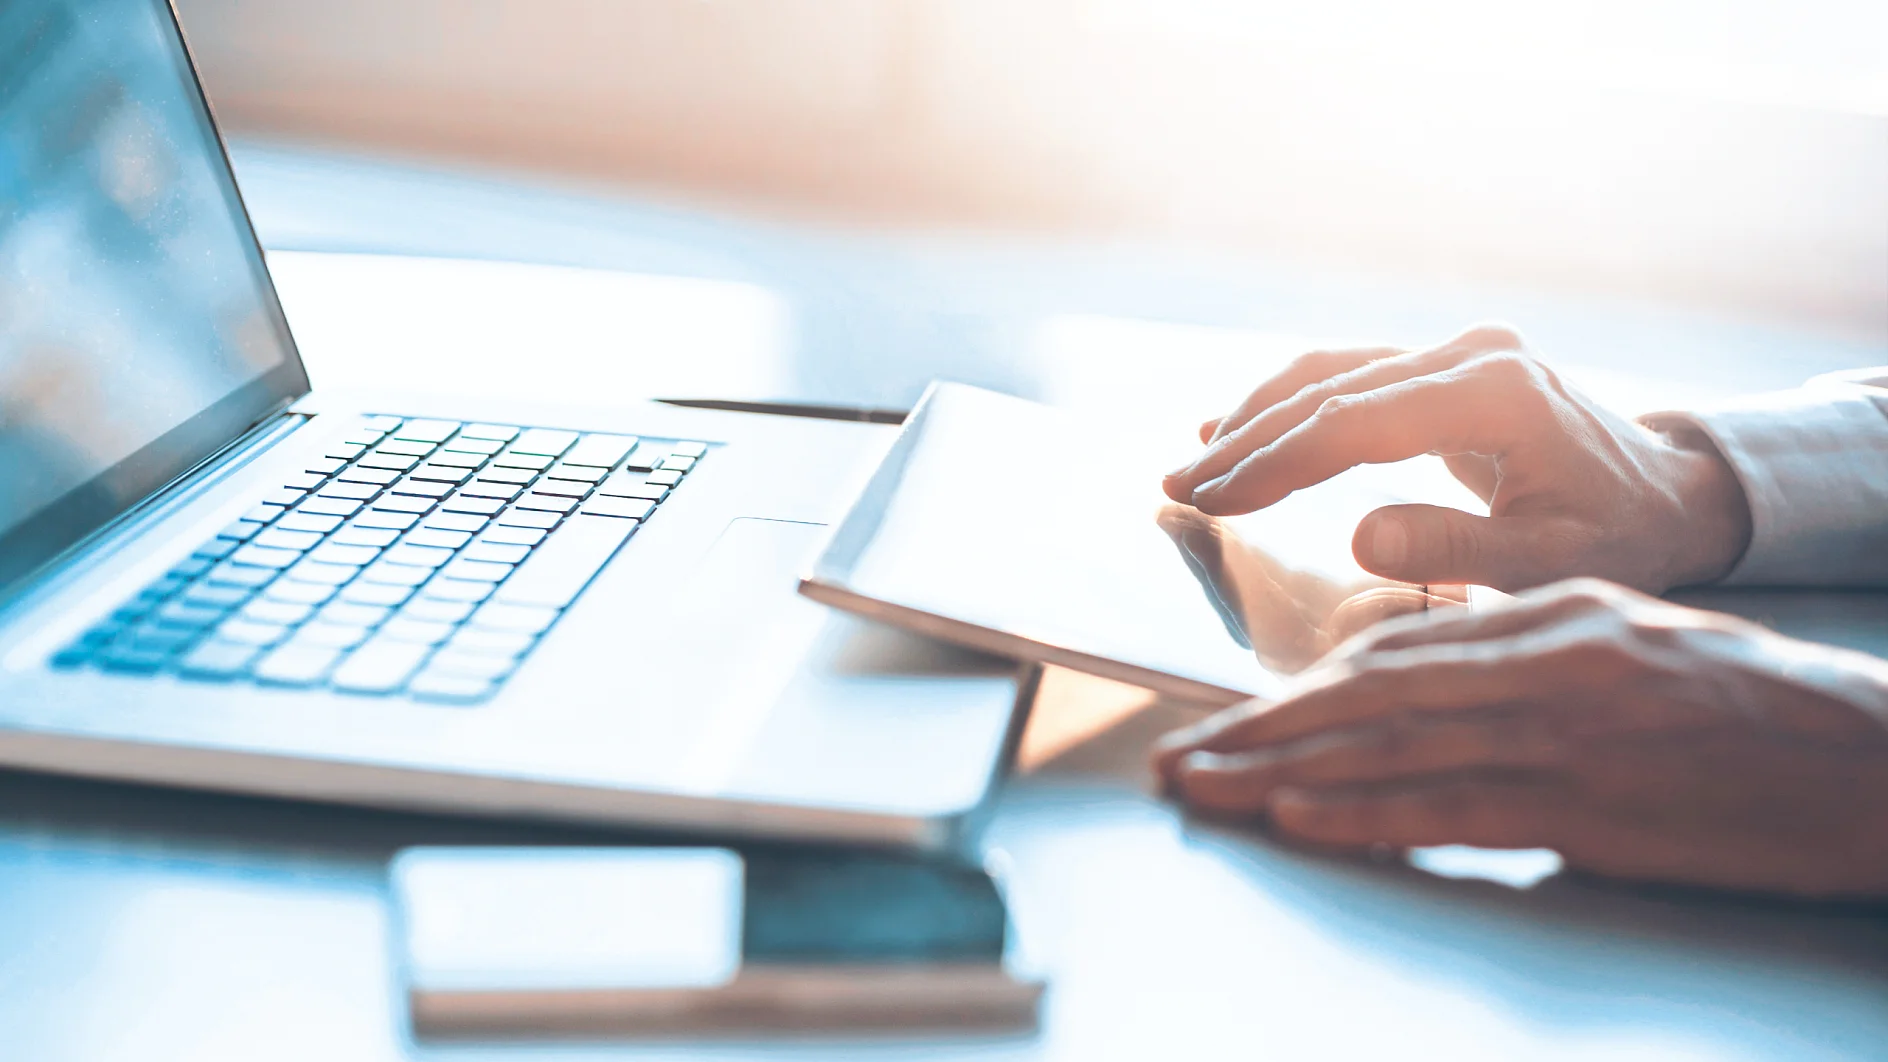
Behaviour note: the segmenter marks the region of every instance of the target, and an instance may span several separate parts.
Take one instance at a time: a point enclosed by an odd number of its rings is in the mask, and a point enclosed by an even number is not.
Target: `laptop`
[[[984,805],[1015,738],[1030,676],[1015,664],[935,646],[824,611],[794,594],[795,577],[892,441],[886,426],[683,408],[650,402],[554,407],[423,394],[312,394],[173,13],[159,0],[12,0],[0,18],[0,765],[99,777],[365,804],[916,846],[950,845]]]

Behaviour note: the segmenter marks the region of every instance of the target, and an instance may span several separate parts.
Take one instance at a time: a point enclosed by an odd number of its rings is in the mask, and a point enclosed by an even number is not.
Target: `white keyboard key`
[[[292,640],[291,645],[317,646],[341,649],[354,647],[366,640],[369,630],[366,626],[323,622],[318,620],[297,630]]]
[[[408,691],[418,699],[451,703],[471,703],[482,699],[489,695],[495,685],[491,681],[481,678],[438,673],[428,670],[412,680]]]
[[[447,649],[436,654],[428,664],[429,672],[494,680],[502,677],[515,667],[515,658],[465,653]]]
[[[598,488],[598,495],[644,499],[659,503],[667,496],[671,488],[664,485],[648,483],[642,474],[628,473],[615,473]]]
[[[264,656],[255,666],[253,672],[258,681],[273,685],[306,686],[318,682],[339,658],[341,650],[296,642],[278,648]]]
[[[353,579],[360,571],[359,567],[307,560],[288,570],[284,575],[288,580],[326,585],[332,587],[343,585]]]
[[[453,552],[450,548],[412,544],[408,542],[389,549],[383,558],[387,563],[420,567],[431,569],[444,564],[452,558]]]
[[[475,607],[473,603],[425,598],[414,598],[401,610],[400,615],[415,620],[453,624],[461,622],[470,615]]]
[[[569,464],[610,468],[622,460],[637,443],[636,437],[599,434],[587,434],[562,455],[562,460]]]
[[[610,473],[606,467],[573,464],[561,462],[546,471],[545,475],[546,479],[539,482],[562,480],[593,484],[599,481]]]
[[[504,603],[557,609],[568,605],[638,527],[635,521],[598,517],[580,516],[569,521],[554,534],[548,537],[499,589],[495,600]]]
[[[377,550],[389,546],[399,538],[399,532],[393,528],[367,527],[355,525],[345,528],[335,533],[329,540],[334,545],[371,547]]]
[[[428,580],[433,574],[433,568],[393,563],[386,559],[371,566],[363,571],[360,578],[361,582],[378,583],[399,586],[416,586]]]
[[[419,666],[431,650],[430,645],[413,642],[403,642],[377,638],[354,652],[336,671],[331,681],[335,688],[351,692],[370,693],[386,693],[398,689]]]
[[[523,561],[530,554],[530,548],[524,545],[506,544],[482,541],[467,548],[461,556],[461,560],[514,565]]]
[[[473,628],[466,628],[451,637],[449,644],[454,649],[473,654],[502,656],[513,658],[521,655],[535,643],[535,636],[525,633]]]
[[[330,542],[317,548],[309,554],[310,560],[329,564],[358,567],[372,562],[380,552],[379,547],[364,545],[347,545]]]
[[[446,578],[459,579],[476,582],[496,583],[503,580],[513,572],[513,565],[506,563],[499,563],[465,559],[461,558],[453,561],[441,570],[441,575]]]
[[[559,614],[556,609],[492,603],[478,610],[470,620],[471,627],[506,632],[537,634],[551,626]]]
[[[257,646],[266,646],[276,644],[289,633],[289,628],[284,624],[258,622],[237,618],[224,621],[217,629],[217,636],[223,640]]]
[[[522,496],[515,506],[516,510],[535,511],[560,514],[568,512],[577,505],[577,498],[572,496],[534,492]]]
[[[574,432],[545,429],[528,429],[519,435],[508,448],[513,452],[522,454],[555,457],[561,454],[576,441],[577,436]]]
[[[333,584],[309,581],[278,580],[263,591],[264,598],[299,604],[321,604],[333,596],[336,588]]]
[[[635,472],[648,472],[654,470],[672,451],[672,445],[663,443],[645,442],[638,446],[622,467]]]
[[[555,512],[513,508],[499,517],[498,521],[499,525],[541,529],[549,529],[555,526],[562,518],[561,514]]]
[[[465,426],[460,433],[463,438],[505,441],[515,437],[519,431],[518,427],[483,423],[476,423]]]
[[[459,602],[477,602],[485,600],[491,593],[493,584],[486,582],[477,582],[445,578],[440,578],[428,583],[421,592],[424,597],[431,599]]]
[[[387,622],[380,632],[380,638],[426,645],[436,645],[448,638],[455,628],[452,623],[420,620],[406,617],[397,617]]]
[[[415,419],[406,422],[392,432],[393,438],[416,441],[435,443],[441,442],[455,434],[460,429],[460,424],[452,421]]]
[[[476,532],[486,525],[487,519],[483,516],[468,513],[436,512],[425,518],[425,528],[469,532]]]
[[[322,515],[298,511],[286,514],[273,525],[273,529],[298,532],[313,532],[317,537],[312,541],[319,541],[319,536],[333,530],[342,523],[341,517]],[[253,541],[262,541],[259,537]]]
[[[249,565],[257,567],[280,569],[301,561],[303,554],[298,550],[279,549],[250,544],[240,548],[231,555],[230,560],[234,563]]]
[[[275,600],[264,598],[256,598],[244,605],[238,614],[245,620],[273,625],[293,625],[306,619],[313,610],[312,604]]]
[[[546,535],[545,531],[537,528],[504,526],[495,526],[485,531],[480,537],[481,543],[491,543],[521,545],[528,547],[537,545]]]
[[[321,543],[322,535],[312,531],[289,530],[277,526],[264,529],[251,540],[254,545],[276,549],[303,551],[313,548]]]
[[[452,550],[462,547],[471,539],[471,534],[463,531],[455,531],[426,527],[409,533],[406,538],[406,544],[417,547],[425,547]]]
[[[372,627],[384,622],[392,611],[387,607],[360,604],[346,601],[334,601],[323,607],[320,614],[320,619],[325,622],[368,627]]]
[[[640,520],[646,518],[653,510],[656,503],[649,500],[624,497],[598,497],[584,504],[581,511],[585,515],[615,518],[621,520]]]
[[[412,526],[418,518],[415,514],[376,510],[372,510],[354,518],[350,523],[357,528],[369,528],[403,530]],[[434,518],[429,516],[429,522]]]
[[[342,600],[363,604],[385,606],[397,606],[405,602],[412,592],[412,587],[394,584],[356,581],[344,589],[341,594]]]

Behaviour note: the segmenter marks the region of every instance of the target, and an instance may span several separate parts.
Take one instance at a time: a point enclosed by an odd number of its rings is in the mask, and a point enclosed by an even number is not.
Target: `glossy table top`
[[[1008,866],[1010,902],[1022,951],[1052,979],[1038,1035],[1006,1039],[416,1046],[407,1035],[390,960],[384,864],[405,843],[607,842],[606,837],[18,777],[0,778],[0,986],[0,1024],[10,1057],[39,1059],[750,1058],[1223,1058],[1228,1048],[1260,1057],[1516,1059],[1856,1059],[1881,1057],[1888,1037],[1888,922],[1876,913],[1796,909],[1699,896],[1631,893],[1557,877],[1525,890],[1295,852],[1235,831],[1189,825],[1129,782],[1145,739],[1180,716],[1124,688],[1097,686],[1064,673],[1043,704],[1030,774],[1013,785],[984,841]]]
[[[608,840],[523,826],[410,817],[0,774],[0,1059],[56,1060],[506,1058],[1051,1058],[1852,1059],[1888,1057],[1888,920],[1880,912],[1802,908],[1696,895],[1626,891],[1554,875],[1528,889],[1297,852],[1240,831],[1189,824],[1143,790],[1145,742],[1189,715],[1128,687],[1052,672],[1025,739],[1023,772],[1005,793],[983,844],[1007,861],[1019,946],[1052,980],[1038,1035],[1005,1040],[415,1046],[407,1036],[389,958],[383,875],[390,854],[408,843]],[[1311,337],[1362,333],[1430,338],[1498,308],[1566,353],[1582,383],[1629,407],[1789,383],[1813,371],[1888,359],[1880,349],[1766,326],[1518,293],[1450,293],[1378,282],[1351,284],[1267,266],[1115,248],[1060,248],[808,231],[673,208],[279,151],[237,152],[264,241],[275,247],[504,257],[635,273],[642,277],[307,256],[280,259],[285,299],[319,386],[346,386],[371,370],[451,388],[707,393],[898,406],[940,374],[1104,412],[1155,409],[1179,425]],[[1790,629],[1887,652],[1888,606],[1876,598],[1744,594],[1728,603]],[[1525,853],[1479,869],[1525,882],[1552,867]],[[1433,869],[1476,869],[1471,855],[1440,853]],[[535,372],[503,372],[522,349]]]

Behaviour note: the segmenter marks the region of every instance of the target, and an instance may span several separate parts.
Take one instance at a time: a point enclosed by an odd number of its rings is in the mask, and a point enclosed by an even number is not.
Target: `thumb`
[[[1381,507],[1361,520],[1353,539],[1353,553],[1360,566],[1377,575],[1409,583],[1473,583],[1509,591],[1546,581],[1538,571],[1544,547],[1542,522],[1528,517],[1489,518],[1446,507],[1418,504]]]

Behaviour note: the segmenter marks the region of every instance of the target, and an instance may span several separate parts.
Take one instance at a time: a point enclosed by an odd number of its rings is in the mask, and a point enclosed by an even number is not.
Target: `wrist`
[[[1677,550],[1669,573],[1669,586],[1684,586],[1715,582],[1732,573],[1748,548],[1752,537],[1752,517],[1749,502],[1736,472],[1710,437],[1698,427],[1683,422],[1655,426],[1671,450],[1676,478],[1674,491],[1683,522],[1683,529],[1676,537]]]

